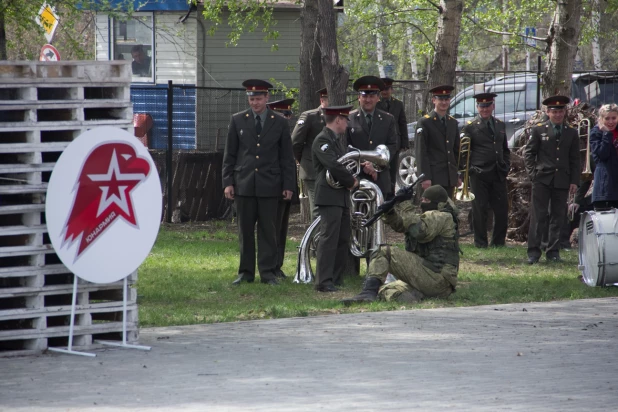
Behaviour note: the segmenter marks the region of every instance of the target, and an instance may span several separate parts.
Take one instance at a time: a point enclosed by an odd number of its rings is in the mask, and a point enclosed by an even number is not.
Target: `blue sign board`
[[[525,36],[531,36],[536,37],[536,28],[534,27],[526,27],[525,30]],[[536,41],[535,39],[526,37],[526,43],[527,45],[532,47],[536,47]]]

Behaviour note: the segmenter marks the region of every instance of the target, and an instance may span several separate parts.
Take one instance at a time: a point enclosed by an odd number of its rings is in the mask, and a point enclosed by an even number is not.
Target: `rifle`
[[[414,189],[417,183],[421,181],[425,174],[421,174],[413,184],[407,187],[398,190],[394,197],[380,205],[377,210],[375,214],[370,218],[367,221],[362,227],[369,227],[376,221],[384,214],[390,212],[394,207],[399,202],[413,198],[414,193]]]

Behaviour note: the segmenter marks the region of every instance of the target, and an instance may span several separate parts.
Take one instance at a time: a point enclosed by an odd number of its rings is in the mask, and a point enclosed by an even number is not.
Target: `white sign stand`
[[[71,310],[71,314],[68,345],[67,349],[52,347],[47,348],[50,351],[59,352],[68,354],[84,356],[91,357],[96,357],[96,354],[92,353],[75,351],[72,349],[73,339],[74,326],[76,303],[77,291],[78,279],[77,275],[74,275],[74,280],[72,301]]]
[[[122,337],[122,341],[121,343],[110,341],[96,341],[96,342],[104,345],[120,347],[133,349],[144,350],[148,351],[152,348],[149,346],[135,345],[127,343],[126,321],[127,313],[127,289],[128,291],[127,277],[125,277],[123,281],[123,318]]]

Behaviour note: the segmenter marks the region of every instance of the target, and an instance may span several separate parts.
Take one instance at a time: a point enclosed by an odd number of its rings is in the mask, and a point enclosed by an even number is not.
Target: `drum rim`
[[[579,258],[582,269],[581,270],[584,282],[589,286],[602,286],[605,275],[605,268],[598,265],[601,260],[602,249],[600,246],[599,236],[597,234],[599,223],[597,215],[596,217],[596,212],[592,211],[585,212],[580,221],[579,238]],[[598,271],[595,277],[591,272],[593,271],[588,266],[585,258],[586,256],[586,250],[584,239],[586,232],[585,228],[587,220],[586,216],[588,216],[593,225],[593,231],[592,236],[594,236],[594,242],[596,245],[596,252],[592,257],[596,257],[597,268]]]

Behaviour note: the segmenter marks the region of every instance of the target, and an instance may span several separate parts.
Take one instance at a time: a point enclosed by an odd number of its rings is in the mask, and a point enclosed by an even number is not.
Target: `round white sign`
[[[71,142],[61,155],[52,172],[48,187],[45,212],[48,231],[53,246],[61,261],[77,276],[88,281],[98,283],[110,283],[124,278],[136,270],[148,255],[157,237],[162,215],[162,194],[160,180],[154,163],[146,147],[130,133],[118,128],[105,126],[87,131]]]

